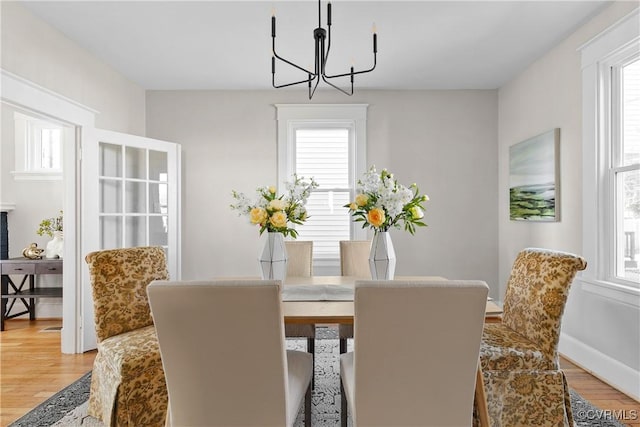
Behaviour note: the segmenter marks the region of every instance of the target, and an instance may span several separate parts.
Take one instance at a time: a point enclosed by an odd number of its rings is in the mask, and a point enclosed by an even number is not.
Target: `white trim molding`
[[[583,256],[588,260],[590,268],[581,274],[584,290],[620,302],[640,307],[640,299],[637,293],[629,293],[629,286],[610,279],[613,260],[611,250],[613,248],[610,211],[607,207],[612,204],[607,185],[606,175],[611,159],[607,146],[604,142],[610,133],[607,114],[602,111],[609,94],[605,84],[605,75],[611,61],[630,49],[640,50],[640,8],[636,8],[630,13],[580,47],[582,66],[582,127],[583,149],[582,159],[583,175],[582,209],[583,219]]]
[[[28,80],[0,68],[0,100],[4,103],[66,123],[73,127],[74,141],[63,147],[64,191],[63,209],[65,213],[65,223],[73,224],[73,227],[65,227],[64,264],[63,287],[64,297],[62,301],[63,325],[61,336],[61,353],[71,354],[82,352],[80,339],[81,331],[82,272],[83,266],[79,243],[79,238],[82,228],[82,222],[79,215],[80,201],[79,189],[80,185],[79,167],[80,163],[80,143],[87,128],[94,128],[96,111]]]
[[[562,332],[559,343],[559,352],[564,355],[566,354],[569,359],[607,383],[628,395],[634,399],[640,401],[640,372],[583,343],[583,342]]]
[[[0,212],[9,212],[15,209],[16,208],[16,204],[14,203],[6,203],[2,202],[1,204],[0,202]]]

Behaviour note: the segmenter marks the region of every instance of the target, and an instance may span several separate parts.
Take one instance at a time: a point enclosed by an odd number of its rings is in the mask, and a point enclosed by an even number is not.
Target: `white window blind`
[[[339,257],[339,240],[350,240],[350,218],[348,209],[343,207],[350,200],[353,189],[350,184],[349,151],[350,128],[297,128],[294,133],[295,147],[295,170],[298,176],[302,176],[308,178],[313,177],[319,185],[308,200],[307,207],[309,218],[304,225],[297,227],[300,240],[312,240],[314,244],[314,259],[330,259]]]

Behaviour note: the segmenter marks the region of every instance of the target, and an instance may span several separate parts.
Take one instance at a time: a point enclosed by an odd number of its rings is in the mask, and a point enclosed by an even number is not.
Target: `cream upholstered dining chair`
[[[533,248],[527,248],[519,253],[513,265],[505,294],[502,322],[485,324],[480,356],[489,414],[492,427],[528,425],[574,426],[567,383],[564,374],[560,369],[557,351],[562,317],[570,286],[577,272],[586,268],[586,262],[582,257],[564,252]]]
[[[164,426],[167,407],[167,392],[161,359],[146,292],[147,285],[154,280],[167,280],[168,276],[165,253],[162,247],[136,247],[92,252],[85,257],[89,270],[93,297],[95,326],[98,350],[93,367],[88,408],[88,414],[102,421],[105,426],[124,426],[135,427],[148,426],[159,427]]]
[[[371,279],[371,274],[368,261],[371,245],[371,240],[349,240],[349,241],[339,241],[340,253],[340,267],[342,276],[352,276],[367,279]],[[339,324],[339,350],[341,354],[347,352],[347,339],[353,338],[354,334],[353,329],[353,325],[347,324]]]
[[[288,259],[287,266],[287,276],[298,277],[308,277],[312,275],[313,249],[313,241],[285,241],[285,245],[287,252]]]
[[[287,266],[287,277],[310,277],[312,274],[312,267],[313,241],[285,241],[288,259]],[[315,338],[316,334],[315,325],[311,324],[285,324],[285,336],[288,338],[307,338],[307,351],[313,355],[315,351]]]
[[[343,387],[342,426],[346,425],[345,397],[355,426],[470,426],[472,422],[475,384],[488,287],[483,281],[357,281],[355,287],[355,351],[340,356],[340,374]],[[398,325],[402,325],[403,333],[398,333]]]
[[[155,281],[148,288],[149,299],[157,333],[169,396],[168,427],[198,426],[293,426],[303,400],[305,401],[305,425],[310,426],[311,391],[310,384],[313,373],[312,357],[309,353],[285,350],[283,319],[279,281],[221,280],[205,282],[181,282]]]
[[[371,245],[371,240],[350,240],[348,241],[340,241],[340,258],[341,276],[353,276],[363,278],[371,278],[371,274],[368,261]]]

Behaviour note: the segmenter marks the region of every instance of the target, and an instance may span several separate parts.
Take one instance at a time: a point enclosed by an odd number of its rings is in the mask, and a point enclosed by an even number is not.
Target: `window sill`
[[[578,279],[582,284],[582,288],[587,292],[634,307],[640,308],[640,288],[636,288],[617,283],[589,278],[583,276]]]
[[[12,171],[11,173],[16,181],[57,181],[62,180],[63,176],[62,171],[50,172],[29,172],[21,171],[23,172]]]

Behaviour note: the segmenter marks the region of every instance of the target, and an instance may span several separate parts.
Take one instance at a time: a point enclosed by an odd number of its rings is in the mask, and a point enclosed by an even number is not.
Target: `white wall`
[[[16,2],[3,0],[0,4],[1,24],[1,65],[4,70],[11,72],[98,111],[96,118],[96,127],[144,136],[145,128],[145,94],[144,89],[133,83],[46,23]]]
[[[102,128],[141,135],[145,133],[145,90],[131,82],[31,13],[17,2],[1,1],[0,5],[1,23],[1,68],[98,111],[96,125]],[[15,209],[8,214],[9,237],[9,257],[18,257],[29,243],[36,242],[39,247],[45,247],[49,238],[37,236],[36,231],[41,220],[56,215],[63,205],[64,189],[62,181],[15,181],[10,173],[14,168],[13,108],[0,103],[2,126],[0,145],[0,203],[16,204]],[[59,299],[39,299],[37,309],[39,317],[61,317],[61,308]],[[43,285],[60,285],[60,277],[50,276],[41,276]]]
[[[391,170],[405,184],[416,182],[432,199],[427,204],[426,221],[430,227],[418,230],[415,236],[394,229],[392,235],[398,258],[397,275],[423,274],[486,280],[497,295],[497,91],[358,91],[351,99],[331,90],[314,95],[314,103],[368,103],[367,163]],[[250,192],[260,185],[275,184],[277,176],[275,103],[305,103],[305,92],[268,90],[264,91],[149,91],[147,95],[147,134],[151,137],[179,142],[183,149],[183,277],[187,279],[204,278],[222,275],[257,275],[258,231],[229,209],[231,189]]]
[[[601,13],[499,90],[499,195],[498,199],[499,237],[499,269],[500,295],[503,296],[511,266],[518,252],[525,247],[542,247],[568,251],[580,254],[582,250],[582,102],[581,63],[577,48],[638,6],[636,2],[616,2]],[[571,353],[566,355],[606,378],[611,376],[608,372],[612,364],[619,364],[622,370],[628,368],[638,379],[640,374],[640,310],[583,291],[580,281],[574,281],[563,321],[563,338],[560,346]],[[509,146],[556,127],[561,128],[560,181],[560,198],[561,220],[555,223],[530,223],[509,221]],[[587,362],[584,352],[602,355],[597,363]],[[570,350],[565,344],[573,339],[580,343],[580,350]]]

